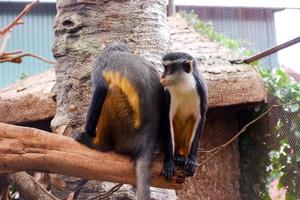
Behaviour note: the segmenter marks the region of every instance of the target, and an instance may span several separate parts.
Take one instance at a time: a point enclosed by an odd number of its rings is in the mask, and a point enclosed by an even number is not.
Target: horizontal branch
[[[0,123],[0,174],[3,173],[22,171],[28,170],[33,171],[41,171],[67,175],[87,179],[108,181],[135,185],[135,174],[133,168],[133,162],[125,156],[118,155],[114,153],[105,153],[99,152],[82,145],[71,138],[65,136],[53,134],[37,129],[17,126]],[[179,188],[181,184],[177,182],[183,182],[183,177],[176,177],[173,181],[169,182],[161,175],[162,163],[159,159],[154,164],[152,171],[153,176],[152,183],[153,186],[165,188]]]

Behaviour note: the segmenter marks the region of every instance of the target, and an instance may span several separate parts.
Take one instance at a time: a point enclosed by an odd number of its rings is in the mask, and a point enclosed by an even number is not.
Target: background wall
[[[53,59],[51,50],[53,41],[54,32],[53,30],[54,18],[56,14],[56,3],[39,3],[30,13],[23,18],[25,24],[15,27],[8,43],[7,51],[23,50],[25,52],[30,52],[49,59]],[[50,67],[48,64],[30,57],[25,57],[22,64],[5,63],[1,63],[0,68],[0,88],[14,82],[22,77],[44,71]],[[14,20],[14,19],[23,9],[27,3],[7,2],[0,2],[0,28],[4,27]]]

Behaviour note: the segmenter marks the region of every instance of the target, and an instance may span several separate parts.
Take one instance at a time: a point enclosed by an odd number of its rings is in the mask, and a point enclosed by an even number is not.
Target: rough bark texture
[[[32,76],[23,80],[20,80],[14,84],[4,88],[0,89],[0,122],[11,123],[15,124],[20,123],[24,123],[32,121],[47,119],[55,115],[56,107],[56,103],[53,99],[55,96],[53,89],[55,82],[55,78],[54,69],[50,70],[37,75]]]
[[[129,44],[136,53],[158,64],[162,54],[166,51],[168,43],[168,35],[165,29],[165,1],[154,0],[148,1],[119,1],[73,0],[58,1],[58,13],[55,27],[56,37],[53,52],[58,62],[56,66],[56,75],[58,92],[57,97],[58,104],[56,116],[52,124],[57,133],[60,127],[69,126],[73,128],[82,127],[91,91],[90,76],[90,69],[97,55],[106,43],[114,40],[123,41]],[[259,102],[265,99],[265,89],[262,81],[254,69],[246,65],[232,65],[227,61],[239,57],[219,44],[211,42],[205,37],[195,32],[180,16],[173,16],[169,21],[171,36],[171,51],[185,51],[197,58],[209,87],[209,108],[220,106],[240,104],[251,102]],[[31,169],[43,170],[90,178],[105,179],[113,181],[134,183],[134,177],[131,163],[125,158],[112,154],[104,154],[86,149],[69,139],[59,136],[47,135],[37,137],[30,134],[30,140],[21,141],[29,145],[25,148],[15,138],[0,139],[0,154],[9,155],[4,149],[8,148],[15,149],[15,158],[20,159],[20,163],[11,162],[15,170],[24,170],[22,162],[28,161],[27,156],[34,158],[36,162],[31,162]],[[239,154],[236,142],[231,147],[226,149],[217,157],[198,170],[196,177],[190,179],[183,189],[178,191],[179,199],[239,199]],[[236,132],[236,120],[234,114],[227,109],[215,109],[210,110],[202,141],[201,148],[209,149],[223,143]],[[60,149],[61,139],[65,140],[63,146],[68,153],[55,152],[50,149]],[[88,166],[77,161],[91,157],[96,160],[91,160]],[[72,164],[72,168],[64,168],[67,157]],[[60,162],[63,164],[53,168],[54,162]],[[109,161],[105,167],[98,164]],[[110,171],[114,167],[118,168],[115,172]],[[198,160],[203,160],[203,153]],[[45,148],[48,144],[52,148]],[[76,171],[73,166],[81,172]],[[158,167],[155,174],[159,172]],[[33,102],[31,106],[37,104]]]
[[[235,141],[233,144],[226,148],[215,157],[202,167],[199,167],[195,177],[188,180],[180,190],[177,190],[178,199],[181,200],[224,200],[240,200],[239,185],[239,177],[240,173],[239,168],[239,162],[238,141]],[[237,131],[237,122],[232,108],[215,109],[210,110],[208,113],[208,118],[202,138],[200,148],[203,150],[209,150],[224,143],[224,142],[229,140]],[[210,154],[200,153],[198,157],[198,162],[203,161]]]
[[[166,50],[168,46],[168,35],[165,31],[167,23],[166,14],[166,2],[162,0],[139,0],[135,1],[131,0],[115,1],[85,0],[64,0],[57,2],[57,14],[55,26],[55,40],[53,50],[54,55],[57,60],[56,70],[57,86],[58,90],[57,97],[58,106],[56,116],[52,122],[52,126],[55,132],[60,126],[67,125],[74,128],[83,125],[83,123],[91,91],[90,74],[91,67],[100,51],[108,42],[115,41],[122,41],[127,43],[133,49],[135,53],[155,63],[159,63],[162,55]]]
[[[28,170],[50,172],[60,174],[94,180],[105,180],[113,182],[128,183],[134,185],[136,180],[133,168],[133,164],[128,157],[123,156],[112,153],[103,153],[89,148],[68,137],[54,134],[36,129],[11,125],[0,123],[0,174]],[[152,174],[153,174],[152,184],[153,186],[171,188],[177,188],[180,186],[175,182],[180,180],[180,178],[171,182],[167,182],[161,174],[162,166],[160,159],[154,163]]]
[[[29,175],[25,172],[19,172],[9,175],[8,178],[7,178],[10,184],[14,184],[15,187],[18,191],[20,195],[20,198],[24,200],[59,200],[56,198],[41,187],[37,182],[33,180],[33,177]]]

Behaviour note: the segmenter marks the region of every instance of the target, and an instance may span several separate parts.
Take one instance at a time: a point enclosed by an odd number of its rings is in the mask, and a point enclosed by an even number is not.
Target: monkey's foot
[[[184,167],[186,164],[186,158],[183,156],[179,154],[176,154],[174,157],[175,164],[180,167]]]
[[[76,135],[75,136],[74,139],[80,143],[90,147],[92,146],[92,142],[94,137],[90,136],[88,133],[84,132],[78,132],[74,134]]]
[[[171,180],[172,178],[175,174],[176,169],[174,161],[165,161],[163,171],[163,173],[167,180]]]
[[[184,165],[185,175],[188,176],[192,176],[194,175],[197,168],[197,161],[195,161],[188,159],[186,162],[185,167]]]
[[[93,148],[96,148],[94,149],[98,150],[102,152],[107,152],[113,150],[113,148],[111,144],[107,143],[102,143],[104,144],[94,145]]]

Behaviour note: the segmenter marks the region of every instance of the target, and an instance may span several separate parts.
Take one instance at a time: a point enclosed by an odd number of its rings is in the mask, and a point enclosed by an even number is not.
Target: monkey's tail
[[[148,153],[149,152],[142,154],[137,158],[136,162],[136,166],[135,171],[136,169],[137,183],[137,193],[136,191],[137,199],[140,200],[150,200],[150,190],[151,170],[153,157],[150,152]]]

